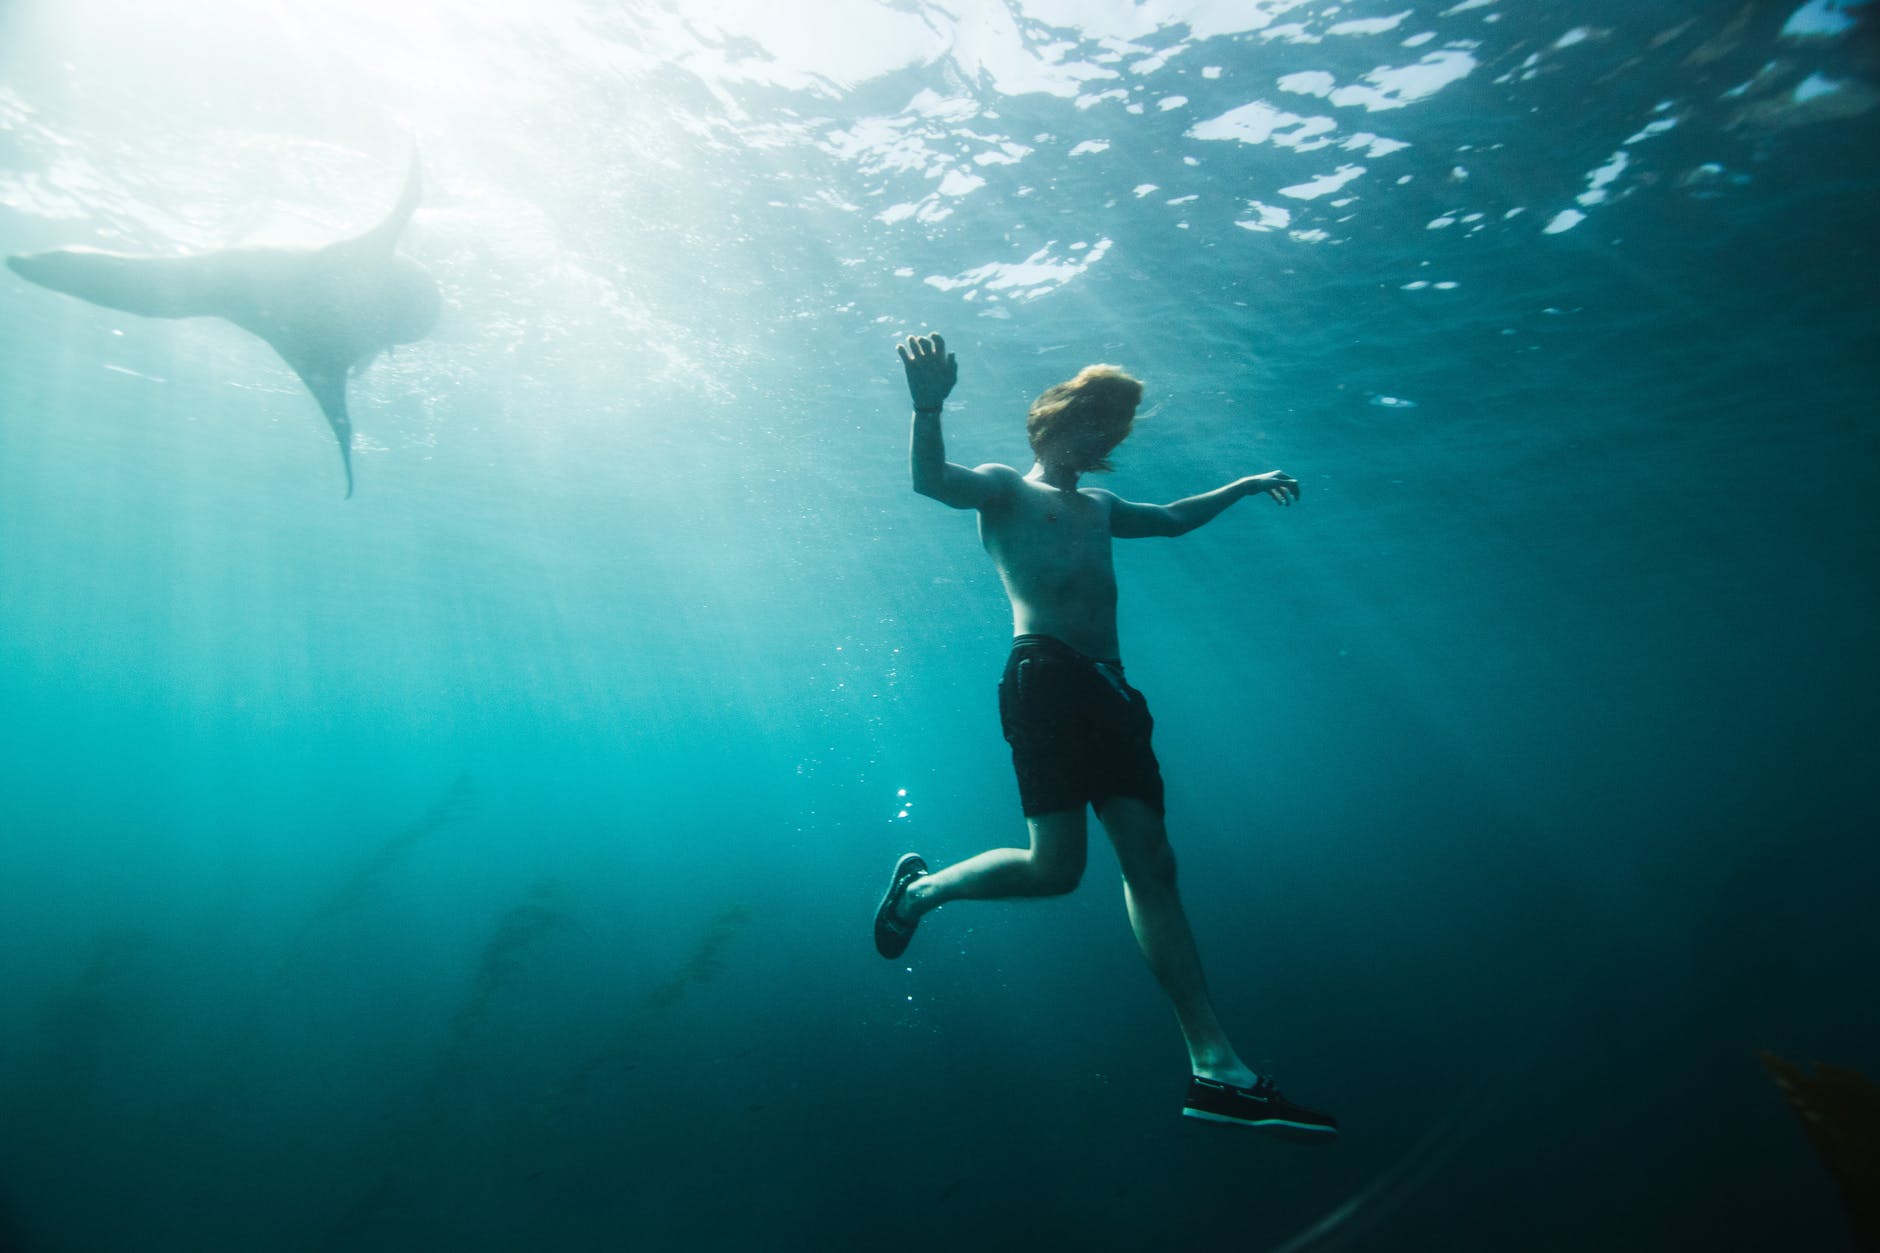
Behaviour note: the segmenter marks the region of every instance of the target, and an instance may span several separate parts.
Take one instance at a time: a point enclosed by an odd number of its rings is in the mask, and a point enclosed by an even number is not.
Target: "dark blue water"
[[[264,345],[225,324],[117,315],[3,276],[0,329],[0,1251],[1061,1249],[1852,1249],[1830,1181],[1757,1060],[1758,1049],[1880,1073],[1876,821],[1880,265],[1880,14],[1858,4],[1179,2],[760,5],[284,6],[0,3],[0,253],[80,244],[155,253],[339,239],[384,215],[416,139],[428,191],[403,245],[444,287],[444,322],[354,382],[356,498],[309,396]],[[962,362],[947,434],[956,459],[1019,462],[1028,399],[1089,361],[1114,360],[1148,381],[1147,410],[1106,487],[1163,501],[1278,466],[1303,482],[1299,509],[1245,503],[1193,536],[1121,547],[1124,656],[1154,705],[1185,892],[1223,1016],[1249,1061],[1345,1124],[1337,1147],[1313,1151],[1183,1119],[1180,1037],[1131,940],[1107,850],[1069,899],[947,907],[889,964],[866,935],[886,869],[910,847],[941,863],[1024,836],[993,700],[1007,611],[970,521],[909,492],[896,336],[943,331]]]

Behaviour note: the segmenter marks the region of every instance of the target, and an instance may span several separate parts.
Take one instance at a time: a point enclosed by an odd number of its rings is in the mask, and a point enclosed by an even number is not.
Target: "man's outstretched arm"
[[[1266,494],[1283,506],[1299,500],[1299,486],[1295,479],[1279,471],[1245,477],[1213,491],[1164,505],[1150,505],[1112,497],[1111,532],[1117,538],[1173,537],[1185,534],[1210,521],[1237,501],[1251,495]]]
[[[946,351],[942,336],[914,336],[896,348],[904,367],[914,408],[910,447],[910,470],[914,491],[958,509],[978,509],[990,501],[1001,487],[999,479],[990,468],[972,469],[947,461],[941,424],[942,404],[957,380],[956,356]]]

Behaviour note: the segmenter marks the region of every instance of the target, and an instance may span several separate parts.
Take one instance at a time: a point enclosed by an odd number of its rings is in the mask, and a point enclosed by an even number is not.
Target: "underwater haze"
[[[670,1250],[1853,1250],[1836,1191],[1757,1053],[1880,1073],[1880,813],[1871,782],[1879,743],[1880,7],[1853,0],[539,0],[510,3],[0,0],[0,255],[78,246],[154,255],[328,243],[382,220],[418,151],[424,196],[399,245],[443,290],[438,326],[356,374],[352,499],[319,408],[279,356],[227,322],[116,313],[0,272],[0,1253],[322,1253]],[[1296,509],[1251,499],[1189,537],[1118,545],[1123,659],[1154,707],[1181,882],[1220,1012],[1248,1062],[1342,1123],[1337,1145],[1310,1149],[1182,1117],[1182,1039],[1132,940],[1108,846],[1070,898],[947,906],[889,963],[867,931],[896,856],[946,863],[1025,836],[994,697],[1011,615],[971,519],[910,491],[900,337],[941,332],[961,363],[945,426],[954,461],[1025,464],[1029,399],[1092,361],[1145,379],[1145,412],[1103,487],[1165,502],[1277,467],[1303,485]]]

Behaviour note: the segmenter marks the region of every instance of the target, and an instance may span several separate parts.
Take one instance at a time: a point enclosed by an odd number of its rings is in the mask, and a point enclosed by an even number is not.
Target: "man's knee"
[[[1068,894],[1077,888],[1083,875],[1084,863],[1081,859],[1063,858],[1045,859],[1034,857],[1031,864],[1031,881],[1035,894],[1041,896],[1054,896]]]
[[[1131,884],[1145,887],[1173,887],[1176,879],[1176,862],[1172,847],[1165,835],[1142,846],[1133,848],[1120,860],[1124,877]]]

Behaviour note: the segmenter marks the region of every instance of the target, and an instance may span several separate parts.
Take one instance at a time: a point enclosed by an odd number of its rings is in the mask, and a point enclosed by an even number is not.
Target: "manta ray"
[[[265,340],[303,381],[319,405],[336,438],[345,470],[347,498],[353,494],[352,429],[346,398],[347,378],[389,347],[421,340],[433,329],[441,306],[438,287],[427,269],[395,252],[396,242],[419,202],[421,183],[418,157],[414,152],[402,197],[387,218],[366,233],[317,248],[247,247],[171,258],[125,255],[82,247],[7,258],[7,267],[33,283],[108,308],[154,318],[220,317]]]

